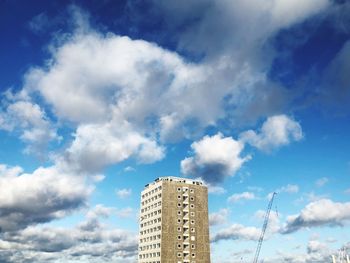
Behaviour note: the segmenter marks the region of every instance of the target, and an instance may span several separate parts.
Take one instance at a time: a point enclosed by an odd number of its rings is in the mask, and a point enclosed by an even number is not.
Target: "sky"
[[[273,192],[277,192],[260,256],[261,262],[321,263],[330,262],[330,256],[343,248],[350,249],[350,1],[344,0],[134,0],[42,1],[0,0],[0,262],[104,262],[131,263],[137,260],[139,201],[143,186],[160,176],[176,176],[203,180],[209,189],[209,214],[212,263],[252,262],[262,226],[266,208]]]

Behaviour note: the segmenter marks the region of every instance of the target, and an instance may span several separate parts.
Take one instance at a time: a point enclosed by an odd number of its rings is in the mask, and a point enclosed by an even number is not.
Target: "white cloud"
[[[297,185],[289,184],[287,185],[282,187],[276,190],[278,191],[275,192],[282,193],[282,192],[289,193],[298,193],[299,191],[299,186]]]
[[[257,148],[264,151],[268,152],[272,150],[282,146],[287,145],[292,141],[297,141],[301,140],[303,136],[301,127],[299,123],[293,120],[289,117],[285,115],[277,115],[268,118],[263,124],[259,134],[252,130],[246,131],[240,134],[240,139],[244,142],[248,143]]]
[[[132,193],[132,189],[128,188],[130,189],[126,189],[127,188],[123,189],[116,189],[115,192],[118,198],[124,199],[125,198],[130,197]]]
[[[234,224],[229,227],[221,230],[220,230],[213,235],[211,239],[212,242],[217,242],[221,240],[253,240],[255,241],[259,239],[261,231],[258,229],[254,227],[246,227],[242,225],[238,224]]]
[[[276,191],[278,191],[278,192],[282,193],[282,192],[291,194],[298,193],[299,191],[299,186],[295,184],[289,184],[285,186],[284,186]]]
[[[105,205],[99,204],[92,209],[87,212],[86,216],[89,220],[94,219],[96,219],[100,217],[109,217],[112,213],[114,209],[115,208],[107,207],[103,206]]]
[[[103,35],[90,28],[87,16],[76,7],[73,11],[78,28],[70,36],[50,47],[51,57],[43,67],[34,67],[26,73],[23,89],[20,93],[30,98],[39,94],[47,107],[63,125],[67,122],[75,129],[73,142],[66,152],[66,163],[74,169],[95,172],[107,165],[118,163],[129,158],[134,158],[143,163],[150,163],[163,159],[166,150],[159,144],[200,135],[205,127],[216,124],[219,119],[230,118],[229,123],[243,114],[245,120],[270,115],[283,104],[284,94],[283,88],[268,82],[263,70],[255,68],[258,63],[250,60],[249,52],[243,52],[248,58],[243,62],[239,54],[228,52],[227,56],[220,56],[211,60],[204,59],[201,63],[192,63],[175,53],[143,40],[135,40],[110,33]],[[267,14],[280,14],[285,4],[281,6],[274,3],[252,5],[240,0],[237,5],[242,7],[243,12],[237,12],[236,5],[233,9],[232,3],[225,1],[214,7],[225,11],[220,19],[231,19],[233,14],[239,21],[243,21],[241,15],[246,12],[247,22],[252,24],[254,33],[261,33],[260,20]],[[308,9],[311,5],[299,5],[304,12],[298,11],[285,25],[301,20],[314,13]],[[43,133],[39,130],[23,133],[23,138],[30,140],[40,137],[50,138],[55,137],[54,133]],[[247,40],[252,42],[247,46],[248,50],[255,50],[256,36],[250,32]],[[224,173],[235,172],[240,166],[239,162],[248,160],[237,157],[236,168],[229,167]],[[236,34],[244,36],[248,33],[235,26],[237,31],[229,42],[239,38]],[[227,106],[243,112],[225,112]],[[264,34],[270,35],[273,30],[264,30]],[[277,22],[272,28],[280,28]],[[191,35],[200,36],[202,31]],[[193,164],[190,157],[187,164]],[[226,10],[231,10],[229,17]],[[259,95],[259,101],[254,97]]]
[[[137,170],[131,166],[128,166],[123,169],[125,173],[126,172],[133,172]]]
[[[223,224],[227,222],[227,218],[229,214],[229,210],[227,209],[221,209],[217,212],[216,212],[209,214],[209,224],[210,226],[219,225]]]
[[[18,166],[10,167],[4,164],[0,164],[0,178],[3,177],[3,178],[8,177],[15,177],[23,173],[23,169],[22,168]]]
[[[0,227],[2,231],[6,231],[23,228],[35,224],[48,222],[54,219],[63,217],[75,210],[85,205],[86,200],[92,190],[89,186],[85,184],[84,179],[78,176],[74,176],[67,174],[61,173],[55,166],[45,168],[39,167],[32,174],[24,173],[18,167],[8,169],[5,173],[0,175],[0,207],[1,211],[0,218]]]
[[[39,154],[47,146],[50,141],[62,139],[57,135],[56,129],[53,126],[43,110],[41,109],[39,105],[25,100],[21,100],[18,95],[15,101],[10,101],[6,108],[6,111],[2,112],[0,110],[0,128],[9,131],[20,131],[20,139],[21,139],[28,144],[26,151],[30,153],[34,153]]]
[[[323,199],[316,201],[309,204],[297,215],[289,216],[282,232],[288,234],[299,230],[303,228],[323,226],[343,226],[350,222],[350,202],[346,203],[334,202],[328,199]]]
[[[323,178],[319,178],[315,183],[315,184],[317,187],[321,187],[328,183],[329,179],[326,177],[321,177]]]
[[[186,133],[186,123],[191,119],[197,119],[201,127],[214,123],[216,118],[221,111],[220,102],[227,91],[214,89],[210,90],[206,83],[210,69],[204,66],[187,63],[177,54],[161,48],[155,44],[140,40],[136,40],[111,34],[104,36],[91,30],[86,33],[74,35],[69,41],[53,50],[52,56],[55,63],[50,64],[49,68],[34,68],[26,76],[26,84],[24,88],[30,93],[34,90],[38,91],[53,108],[59,118],[79,123],[99,123],[108,121],[112,119],[121,123],[132,120],[133,126],[142,130],[149,128],[154,129],[160,133],[163,139],[175,132]],[[155,122],[155,126],[149,127],[151,121]]]
[[[320,241],[316,240],[310,240],[307,244],[306,250],[304,253],[288,252],[290,253],[282,252],[278,252],[278,257],[271,259],[272,263],[284,262],[297,263],[319,263],[330,262],[332,254],[336,254],[337,252],[333,250],[325,244]]]
[[[235,194],[231,195],[227,200],[228,202],[233,203],[240,202],[238,201],[245,200],[252,200],[256,199],[256,197],[254,193],[252,192],[242,192],[244,193]]]
[[[0,249],[9,253],[1,253],[0,260],[7,262],[21,262],[24,260],[27,262],[79,262],[86,261],[95,263],[100,262],[134,262],[137,252],[137,237],[134,233],[121,229],[111,228],[99,221],[100,217],[107,217],[116,209],[99,205],[87,212],[86,220],[73,227],[67,228],[47,226],[42,227],[36,226],[30,226],[25,229],[2,234],[2,241],[0,241]]]
[[[289,184],[285,186],[283,186],[281,187],[275,190],[275,191],[277,194],[286,193],[292,194],[300,192],[299,191],[299,186],[294,184]],[[267,199],[271,199],[273,194],[274,193],[269,193],[267,197]]]
[[[250,159],[250,156],[241,157],[240,156],[244,146],[241,142],[235,140],[231,137],[225,137],[220,133],[212,136],[205,136],[199,141],[192,143],[191,146],[194,152],[194,156],[186,158],[181,161],[181,170],[183,174],[200,177],[207,182],[213,184],[220,182],[226,177],[233,176],[236,172],[244,163]]]
[[[70,167],[75,167],[75,170],[82,171],[96,172],[107,165],[118,163],[127,159],[133,157],[142,163],[150,163],[162,159],[164,156],[164,148],[160,146],[154,141],[140,134],[129,128],[129,125],[119,125],[116,123],[107,123],[105,124],[97,124],[83,125],[79,126],[75,134],[75,138],[72,144],[66,151],[64,158],[64,162]]]
[[[270,236],[277,233],[281,230],[281,224],[280,220],[281,214],[278,214],[277,211],[271,211],[269,217],[268,226],[267,224],[266,234],[265,238],[269,238],[269,236]],[[255,217],[259,219],[262,223],[264,221],[266,213],[267,212],[263,210],[259,210],[255,213]]]
[[[307,250],[309,254],[317,252],[326,250],[328,248],[327,245],[317,240],[310,240],[308,243]]]
[[[208,189],[208,193],[212,194],[216,194],[218,195],[226,193],[226,192],[225,188],[224,188],[220,186],[215,185],[207,184]]]
[[[52,62],[45,68],[33,68],[26,74],[24,92],[29,96],[39,93],[61,122],[68,121],[76,126],[73,142],[66,152],[67,164],[81,170],[96,171],[107,165],[118,163],[129,158],[134,158],[143,163],[149,163],[163,159],[166,150],[158,144],[158,140],[165,141],[169,138],[182,138],[200,132],[202,128],[214,123],[223,112],[221,101],[230,91],[223,88],[217,89],[208,79],[212,73],[210,67],[187,63],[179,55],[142,40],[133,40],[111,34],[104,36],[90,30],[83,34],[77,33],[69,40],[52,49]]]
[[[127,207],[127,208],[120,209],[116,211],[116,213],[117,217],[124,218],[132,218],[134,215],[134,211],[131,207]]]
[[[104,180],[105,179],[105,175],[101,174],[97,174],[92,176],[91,175],[91,179],[95,182],[100,182]]]

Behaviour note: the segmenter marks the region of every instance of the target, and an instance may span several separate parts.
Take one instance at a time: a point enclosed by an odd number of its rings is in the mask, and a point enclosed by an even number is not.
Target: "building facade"
[[[209,223],[208,220],[208,194],[207,187],[200,182],[183,178],[171,177],[162,177],[156,179],[153,183],[147,184],[141,194],[139,249],[138,260],[139,263],[210,263]]]

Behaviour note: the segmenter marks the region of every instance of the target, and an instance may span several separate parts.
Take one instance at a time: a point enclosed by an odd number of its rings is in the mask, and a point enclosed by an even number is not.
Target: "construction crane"
[[[258,261],[259,256],[261,248],[264,238],[264,237],[268,223],[271,209],[273,202],[274,199],[277,193],[275,191],[272,195],[272,196],[268,205],[264,219],[264,223],[262,228],[255,255],[253,262],[253,263],[257,263]]]

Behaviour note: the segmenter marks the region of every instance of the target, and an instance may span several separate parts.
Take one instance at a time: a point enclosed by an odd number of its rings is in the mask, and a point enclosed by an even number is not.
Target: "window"
[[[190,193],[194,193],[194,189],[190,189]]]
[[[196,213],[192,212],[189,214],[193,217],[196,215],[194,214]]]
[[[180,224],[181,223],[181,219],[179,219],[176,221]]]
[[[179,234],[177,238],[179,240],[181,240],[182,238]]]
[[[181,244],[177,244],[177,248],[180,249],[182,248]]]
[[[194,233],[195,232],[195,228],[191,228],[191,232]]]
[[[191,244],[191,249],[195,249],[195,244]]]
[[[190,198],[191,201],[194,201],[194,197],[192,195]]]
[[[176,197],[180,200],[181,200],[181,196],[179,195]]]
[[[181,188],[179,186],[177,189],[178,192],[181,192]]]
[[[191,220],[191,224],[194,224],[196,222],[193,220]]]
[[[182,206],[181,203],[178,203],[177,206],[178,207],[180,208]]]
[[[181,211],[178,211],[177,214],[180,215],[181,215]]]
[[[196,255],[194,254],[196,253],[193,253],[191,255],[193,259]]]
[[[189,206],[193,209],[194,208],[194,204],[192,204]]]
[[[180,253],[181,252],[177,253],[177,257],[181,257],[183,255]]]
[[[179,232],[181,232],[181,227],[178,227],[177,230]]]

